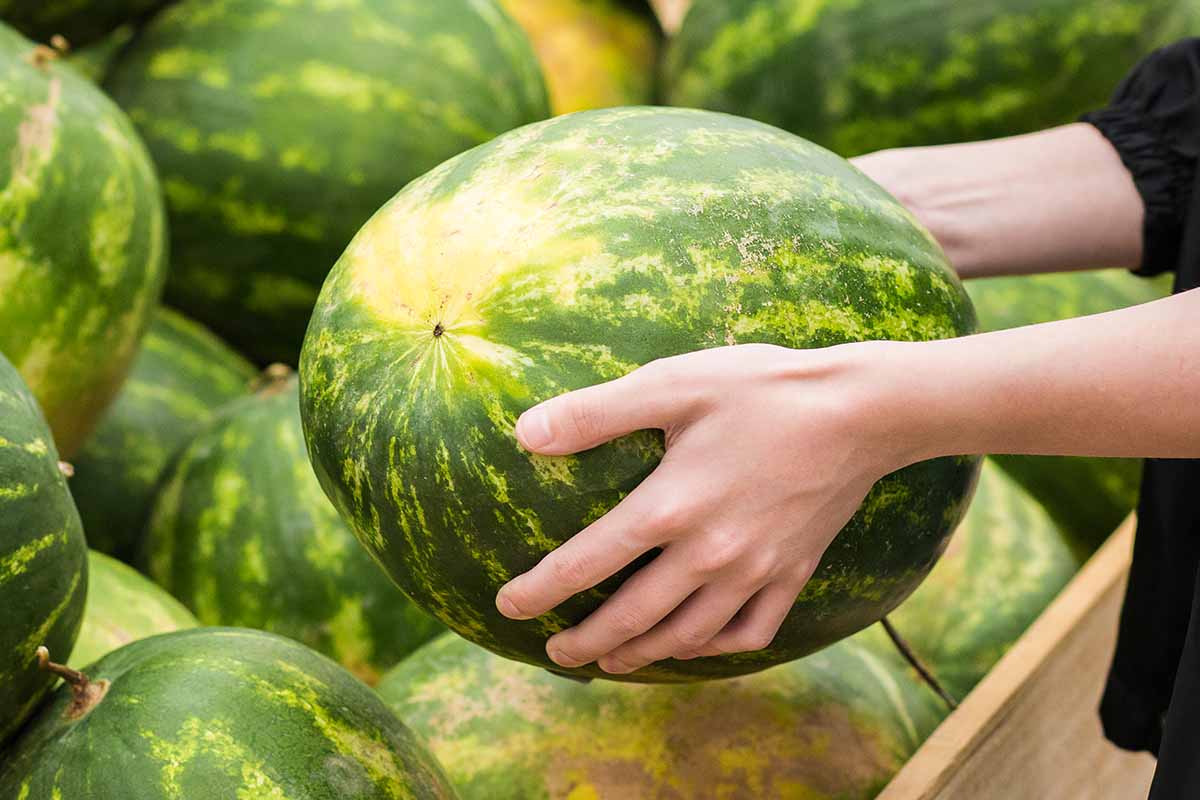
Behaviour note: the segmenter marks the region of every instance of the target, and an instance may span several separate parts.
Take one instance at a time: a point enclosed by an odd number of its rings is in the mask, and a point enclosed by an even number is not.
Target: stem
[[[273,363],[268,366],[257,376],[252,385],[253,391],[258,394],[268,396],[276,394],[284,389],[294,373],[291,367],[282,363]]]
[[[71,686],[73,699],[64,716],[69,719],[76,720],[87,714],[103,699],[111,683],[105,679],[92,681],[85,673],[51,661],[48,648],[40,645],[36,651],[39,669],[62,678],[64,682]]]
[[[74,477],[75,470],[72,464],[68,462],[59,460],[58,463],[58,468],[61,474],[68,479]]]
[[[944,689],[932,672],[918,657],[907,642],[898,632],[886,616],[881,621],[882,626],[895,646],[902,656],[916,671],[922,680],[934,691],[950,710],[958,708],[958,701]]]

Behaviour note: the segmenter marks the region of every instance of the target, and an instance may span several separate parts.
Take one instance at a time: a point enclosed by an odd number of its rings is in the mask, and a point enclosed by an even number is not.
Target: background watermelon
[[[136,556],[157,484],[170,459],[202,428],[219,406],[248,393],[257,374],[253,366],[201,326],[168,309],[160,307],[155,316],[123,388],[74,463],[75,474],[70,483],[91,547],[129,561]]]
[[[55,34],[64,36],[74,47],[83,46],[99,39],[122,24],[145,17],[155,9],[165,4],[169,0],[0,0],[0,18],[33,39],[47,44]]]
[[[198,621],[184,606],[148,579],[127,565],[93,550],[88,553],[88,587],[82,625],[68,664],[77,669],[85,668],[103,656],[128,643],[154,635],[198,626]]]
[[[624,800],[631,798],[734,800],[741,798],[837,798],[844,800],[874,797],[935,726],[944,712],[930,691],[911,680],[880,652],[890,646],[873,628],[810,657],[754,675],[703,684],[656,686],[570,681],[534,667],[502,659],[449,634],[428,644],[385,676],[377,690],[392,709],[428,741],[464,800]]]
[[[0,610],[0,746],[16,731],[52,684],[53,677],[37,670],[36,648],[44,644],[68,656],[79,631],[87,585],[86,547],[79,518],[59,468],[54,441],[38,406],[12,365],[0,354]]]
[[[295,363],[311,309],[324,276],[360,224],[399,187],[453,154],[549,113],[540,70],[523,32],[490,0],[367,0],[361,3],[331,3],[320,0],[184,0],[156,17],[120,55],[105,84],[143,132],[162,174],[171,218],[172,268],[167,294],[170,303],[206,324],[257,360]]]
[[[661,34],[646,5],[625,0],[501,0],[502,5],[517,20],[528,35],[544,71],[553,113],[560,114],[589,109],[617,106],[651,104],[655,96],[655,80]]]
[[[101,39],[83,48],[73,49],[66,54],[65,61],[95,83],[101,83],[122,48],[133,38],[137,29],[132,25],[122,25]]]
[[[195,629],[143,639],[112,652],[87,670],[92,682],[109,681],[106,694],[83,715],[67,715],[72,692],[62,685],[0,762],[0,796],[28,800],[91,800],[102,798],[173,800],[180,798],[299,798],[323,800],[351,797],[367,800],[449,800],[455,796],[439,767],[418,740],[371,691],[331,661],[290,640],[260,632],[234,629]]]
[[[1082,458],[1000,455],[993,458],[1045,506],[1078,557],[1085,557],[1097,548],[1135,506],[1140,485],[1142,462],[1136,459]],[[1109,311],[1154,300],[1170,294],[1170,275],[1152,280],[1136,277],[1123,270],[1102,270],[1032,276],[988,278],[969,281],[966,285],[978,311],[982,329],[996,330]]]
[[[302,411],[310,455],[323,486],[360,538],[408,594],[459,633],[501,655],[549,666],[543,647],[548,635],[584,618],[629,571],[531,622],[501,618],[493,603],[498,588],[611,507],[657,464],[662,435],[643,432],[573,457],[531,456],[516,444],[512,426],[522,409],[561,392],[615,377],[657,357],[743,341],[809,348],[862,339],[926,339],[959,335],[975,328],[971,305],[936,244],[900,205],[840,158],[784,132],[747,120],[698,111],[634,108],[580,113],[525,127],[448,162],[402,190],[360,233],[329,276],[311,324],[302,360]],[[975,458],[952,458],[921,463],[882,479],[835,542],[769,651],[656,665],[622,679],[670,681],[737,675],[801,656],[866,627],[900,602],[928,572],[958,521],[976,472]],[[577,671],[608,677],[593,664]]]
[[[237,402],[186,447],[166,481],[154,507],[147,535],[148,574],[196,613],[203,623],[260,628],[292,637],[335,658],[369,682],[443,628],[406,599],[358,543],[321,491],[305,453],[294,377],[268,385],[255,396]]]
[[[1124,74],[1150,49],[1199,30],[1196,5],[1186,0],[897,0],[696,0],[665,55],[665,85],[668,104],[726,111],[776,124],[848,156],[884,148],[982,139],[1033,131],[1073,121],[1080,113],[1104,105]]]
[[[934,570],[910,598],[888,617],[945,689],[958,699],[964,698],[1066,585],[1080,566],[1044,509],[989,459],[985,462],[971,506]]]
[[[147,153],[123,114],[91,83],[52,58],[35,63],[34,44],[0,24],[0,188],[0,350],[15,364],[45,412],[61,454],[70,459],[120,386],[161,288],[165,272],[165,227],[159,187]]]

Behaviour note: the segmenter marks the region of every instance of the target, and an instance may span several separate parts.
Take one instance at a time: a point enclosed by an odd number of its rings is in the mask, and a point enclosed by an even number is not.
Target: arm
[[[853,159],[853,163],[903,202],[936,237],[962,278],[1034,273],[1104,267],[1136,267],[1141,261],[1143,206],[1137,187],[1113,147],[1093,125],[1079,123],[1037,133],[992,141],[884,151]]]

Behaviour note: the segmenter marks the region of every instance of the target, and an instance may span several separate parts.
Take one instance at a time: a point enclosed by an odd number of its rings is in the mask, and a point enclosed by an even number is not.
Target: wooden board
[[[1129,800],[1146,796],[1155,765],[1150,755],[1122,752],[1103,739],[1096,711],[1115,642],[1117,623],[1131,556],[1134,525],[1132,517],[1114,534],[962,704],[938,728],[881,794],[878,800],[1047,800],[1085,798],[1092,800]]]

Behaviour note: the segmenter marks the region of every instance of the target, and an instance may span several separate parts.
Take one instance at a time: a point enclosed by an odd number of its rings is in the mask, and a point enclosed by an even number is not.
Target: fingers
[[[609,512],[546,556],[531,570],[511,580],[499,590],[496,600],[497,609],[507,617],[514,619],[530,619],[545,613],[573,595],[587,590],[614,574],[646,552],[669,541],[677,531],[682,521],[674,511],[672,502],[664,498],[664,491],[674,485],[661,466]]]
[[[686,652],[705,645],[724,628],[760,587],[737,580],[728,580],[721,583],[707,585],[694,593],[663,621],[647,632],[623,644],[599,659],[598,663],[607,673],[624,674],[681,652]]]
[[[761,650],[769,646],[792,608],[807,579],[803,580],[788,580],[775,582],[763,588],[747,603],[733,620],[704,645],[683,651],[675,657],[689,658]]]
[[[618,379],[561,395],[533,407],[520,416],[516,425],[516,436],[525,449],[547,455],[562,455],[586,450],[636,430],[667,427],[679,421],[687,406],[686,395],[672,376],[678,372],[677,365],[667,364],[669,359],[650,363]]]
[[[547,643],[547,654],[558,664],[565,667],[581,666],[650,630],[688,598],[701,585],[703,578],[688,568],[687,557],[683,547],[670,547],[632,576],[599,608],[578,625],[555,635]]]

